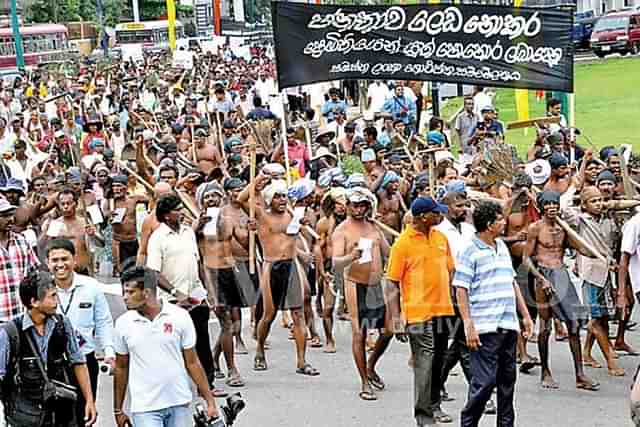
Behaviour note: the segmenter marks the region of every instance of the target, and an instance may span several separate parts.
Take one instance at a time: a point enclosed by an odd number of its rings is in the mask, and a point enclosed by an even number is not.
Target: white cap
[[[538,159],[534,161],[527,164],[525,168],[525,172],[530,176],[534,185],[540,185],[546,182],[550,176],[551,172],[551,167],[548,161],[542,159]]]

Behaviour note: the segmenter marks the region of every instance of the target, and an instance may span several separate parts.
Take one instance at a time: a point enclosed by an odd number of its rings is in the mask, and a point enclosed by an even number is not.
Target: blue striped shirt
[[[514,288],[514,281],[515,273],[508,248],[502,240],[497,239],[495,249],[485,243],[476,236],[466,248],[458,252],[456,262],[456,270],[452,286],[466,289],[468,293],[471,319],[478,334],[495,332],[499,329],[519,331],[519,324],[516,311],[516,300]]]

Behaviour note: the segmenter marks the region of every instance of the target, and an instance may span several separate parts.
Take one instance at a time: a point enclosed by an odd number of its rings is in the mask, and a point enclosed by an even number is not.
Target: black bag
[[[68,403],[77,401],[77,392],[75,387],[56,380],[50,380],[43,365],[42,356],[36,347],[31,336],[27,334],[27,340],[32,351],[36,357],[36,361],[45,381],[45,384],[43,392],[43,399],[46,404],[58,402],[64,402]],[[70,379],[65,378],[66,382]],[[67,376],[65,370],[65,376]]]

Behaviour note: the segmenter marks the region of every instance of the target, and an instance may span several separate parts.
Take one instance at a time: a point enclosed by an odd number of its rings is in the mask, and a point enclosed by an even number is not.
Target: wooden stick
[[[197,165],[198,160],[197,157],[197,149],[195,144],[194,131],[194,126],[192,125],[190,125],[190,129],[192,148],[193,162]]]
[[[608,265],[608,261],[606,257],[599,252],[598,250],[591,245],[576,232],[563,220],[558,216],[556,216],[555,220],[564,230],[570,238],[574,239],[581,245],[585,247],[595,254],[597,259]]]
[[[379,221],[380,220],[373,219],[374,224],[384,232],[391,235],[396,238],[400,236],[400,233],[387,225]]]
[[[137,181],[141,183],[146,189],[152,193],[154,192],[154,190],[153,186],[146,181],[124,163],[123,161],[116,159],[117,164],[124,170],[128,172],[131,175],[135,177]]]
[[[314,239],[318,240],[321,238],[320,237],[311,227],[307,225],[303,225],[304,230],[308,232]],[[287,210],[290,215],[294,216],[294,213],[291,207],[287,206]]]
[[[188,212],[192,215],[194,220],[199,217],[200,212],[199,211],[192,203],[188,196],[182,191],[180,190],[176,190],[177,195],[178,195]]]
[[[214,111],[216,122],[216,134],[217,132],[219,146],[221,153],[220,153],[224,162],[226,162],[226,154],[224,150],[224,144],[222,135],[222,131],[220,119],[219,115],[217,110]]]
[[[312,145],[310,129],[309,128],[308,123],[306,123],[302,126],[304,126],[306,143],[309,157],[310,159],[313,158]]]
[[[524,128],[536,126],[539,126],[543,124],[556,124],[560,123],[560,117],[541,117],[539,118],[531,119],[527,120],[515,121],[507,123],[507,130]]]
[[[431,197],[435,197],[435,187],[434,166],[434,160],[433,156],[429,156],[428,162],[429,178],[429,183],[430,193]]]
[[[250,145],[250,187],[251,189],[249,202],[250,204],[250,209],[249,216],[251,221],[255,221],[255,191],[254,186],[256,170],[256,148],[255,143]],[[249,231],[249,270],[250,274],[255,274],[256,235],[255,231]]]
[[[629,175],[626,161],[624,155],[624,151],[619,155],[621,167],[621,174],[625,196],[626,198],[631,199],[637,194],[634,187],[631,182]]]

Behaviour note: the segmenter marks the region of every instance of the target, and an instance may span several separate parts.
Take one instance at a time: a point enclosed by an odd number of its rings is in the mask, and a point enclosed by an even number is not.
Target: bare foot
[[[609,367],[608,370],[608,374],[611,376],[624,376],[625,374],[625,372],[623,368],[615,367]]]
[[[557,382],[556,383],[550,374],[548,375],[544,375],[542,378],[541,383],[541,387],[544,389],[554,389],[554,390],[559,388],[559,386]]]
[[[584,366],[588,366],[592,368],[596,368],[597,369],[602,368],[602,365],[597,361],[590,356],[583,356],[583,360],[582,362]]]
[[[323,351],[325,353],[332,354],[336,353],[336,346],[335,342],[327,340],[325,347]]]

